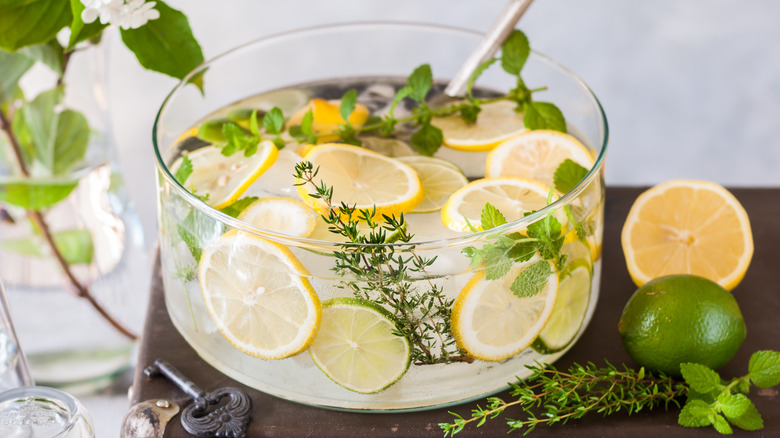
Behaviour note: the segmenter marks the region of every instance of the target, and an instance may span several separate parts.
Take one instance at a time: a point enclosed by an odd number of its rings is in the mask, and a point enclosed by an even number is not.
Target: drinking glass
[[[26,386],[0,393],[0,436],[7,438],[94,438],[94,429],[91,417],[82,404],[69,394],[53,388],[37,386]]]
[[[181,139],[203,120],[241,106],[242,100],[267,92],[264,110],[276,105],[287,115],[307,104],[312,86],[348,85],[357,81],[374,85],[361,90],[361,98],[369,92],[392,95],[416,66],[430,64],[439,89],[479,43],[481,33],[434,25],[394,23],[359,23],[308,29],[271,36],[238,47],[207,62],[175,88],[165,100],[156,119],[153,136],[158,170],[158,202],[162,272],[167,308],[175,327],[205,361],[230,377],[268,394],[310,405],[334,409],[380,412],[428,409],[478,399],[506,388],[508,383],[531,374],[526,365],[555,362],[574,342],[549,353],[528,348],[505,360],[495,362],[481,361],[412,366],[399,381],[378,393],[366,394],[354,392],[337,385],[318,369],[307,352],[281,360],[264,360],[242,353],[221,335],[205,304],[198,276],[200,253],[230,231],[264,239],[284,246],[309,272],[304,275],[321,300],[352,296],[344,285],[359,279],[334,273],[335,255],[344,248],[338,243],[310,238],[295,238],[253,226],[213,208],[189,192],[174,178],[171,166],[187,151]],[[607,142],[607,126],[604,112],[591,90],[571,72],[545,55],[533,52],[523,70],[523,78],[529,87],[548,87],[538,98],[556,104],[565,116],[571,132],[594,153],[595,163],[577,187],[540,211],[494,230],[463,234],[433,231],[412,244],[388,244],[396,253],[436,260],[424,274],[411,277],[412,287],[440,287],[448,299],[454,299],[485,266],[473,267],[463,252],[466,247],[480,247],[502,235],[525,232],[529,225],[551,214],[562,217],[564,211],[583,226],[581,240],[575,236],[573,227],[568,228],[564,248],[588,270],[588,281],[581,285],[589,300],[574,341],[586,327],[597,302],[600,281],[604,191],[603,168]],[[483,177],[486,152],[455,151],[442,147],[437,155],[457,163],[470,179]],[[269,171],[257,180],[267,185],[254,192],[262,196],[296,196],[292,175]],[[494,67],[483,74],[477,83],[482,90],[510,90],[517,79]],[[440,215],[408,215],[409,224],[440,226]],[[241,254],[236,250],[223,262],[232,269],[241,270]],[[187,81],[202,74],[203,92]],[[567,246],[573,240],[579,247]]]

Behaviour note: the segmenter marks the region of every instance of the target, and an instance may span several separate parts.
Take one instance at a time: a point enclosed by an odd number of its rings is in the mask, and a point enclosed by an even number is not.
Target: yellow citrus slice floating
[[[515,112],[516,103],[508,101],[499,101],[493,103],[483,104],[476,123],[470,124],[466,123],[459,114],[433,118],[431,124],[441,129],[443,136],[443,144],[453,149],[468,151],[485,151],[496,147],[499,143],[525,131],[522,113]]]
[[[278,155],[278,149],[269,141],[262,141],[258,146],[257,152],[250,157],[245,157],[242,151],[237,152],[230,156],[224,156],[218,148],[210,146],[201,148],[188,154],[193,170],[184,184],[185,188],[200,196],[208,195],[206,203],[217,209],[224,208],[238,199],[256,179],[272,166]],[[180,158],[171,168],[172,173],[176,172],[181,162]]]
[[[556,299],[558,288],[558,278],[551,263],[552,273],[539,293],[529,297],[519,297],[509,288],[521,272],[542,259],[537,255],[527,262],[515,264],[505,276],[495,280],[486,280],[484,271],[479,271],[470,279],[457,298],[453,307],[451,321],[452,332],[459,346],[470,355],[482,360],[499,361],[514,355],[531,345],[543,329],[552,312]]]
[[[309,350],[314,363],[333,381],[350,390],[361,393],[376,393],[388,387],[400,379],[408,369],[411,358],[411,347],[407,338],[396,334],[399,330],[396,320],[387,310],[369,301],[352,298],[334,298],[323,303],[323,321],[320,331],[312,343]]]
[[[415,213],[433,212],[440,210],[454,192],[469,183],[467,179],[461,170],[454,164],[446,160],[430,157],[416,155],[395,158],[399,161],[412,167],[417,173],[421,181],[424,194],[422,201],[410,212]]]
[[[472,182],[453,193],[442,209],[442,222],[449,229],[460,232],[471,232],[470,224],[478,230],[481,229],[481,212],[487,202],[498,209],[509,222],[522,218],[526,212],[538,210],[546,206],[549,189],[538,182],[526,179],[513,177],[504,178],[489,178],[477,180]]]
[[[346,123],[340,112],[341,100],[325,100],[320,98],[316,98],[311,100],[308,104],[291,116],[287,123],[288,127],[301,124],[305,115],[311,110],[313,118],[312,129],[314,133],[322,136],[318,139],[318,143],[326,143],[338,139],[338,135],[323,135],[332,133],[338,131],[338,125]],[[354,127],[359,127],[363,125],[367,119],[369,114],[367,107],[361,104],[357,103],[353,111],[349,116],[349,122]]]
[[[524,132],[502,143],[489,153],[486,162],[485,177],[517,176],[532,179],[548,186],[552,185],[554,172],[564,160],[569,159],[588,169],[592,167],[595,161],[590,151],[572,136],[560,132],[549,130],[536,130]]]
[[[332,204],[337,207],[343,202],[358,209],[370,209],[375,206],[377,215],[388,214],[397,214],[410,211],[418,205],[423,198],[422,184],[414,169],[407,165],[378,153],[354,146],[342,144],[324,144],[309,150],[303,159],[313,163],[319,170],[314,180],[318,185],[322,182],[333,188]],[[324,201],[310,197],[317,190],[310,184],[306,183],[296,187],[302,200],[320,213],[326,213],[328,208]]]
[[[264,229],[295,237],[308,237],[315,228],[317,215],[305,204],[295,199],[283,197],[268,197],[259,199],[251,204],[239,215],[238,219]]]
[[[264,359],[280,359],[296,354],[305,349],[314,337],[319,327],[321,319],[321,306],[316,293],[307,279],[308,272],[288,249],[281,245],[252,235],[233,230],[223,235],[204,250],[199,265],[199,279],[206,307],[218,329],[229,342],[244,353]]]
[[[583,259],[578,259],[569,263],[562,279],[559,284],[557,298],[550,317],[538,337],[531,346],[535,350],[544,354],[550,354],[560,351],[569,345],[577,334],[585,318],[590,298],[591,284],[591,266]]]
[[[656,277],[674,274],[693,274],[707,278],[730,290],[737,286],[745,275],[753,254],[752,232],[747,214],[737,199],[723,187],[713,182],[684,180],[671,180],[653,187],[640,195],[633,204],[622,230],[622,244],[629,272],[635,283],[640,286]]]

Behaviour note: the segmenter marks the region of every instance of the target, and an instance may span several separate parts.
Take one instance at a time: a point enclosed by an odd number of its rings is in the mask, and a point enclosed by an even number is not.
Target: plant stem
[[[57,247],[50,229],[41,212],[36,210],[29,210],[28,215],[32,221],[36,224],[40,231],[55,260],[65,275],[68,281],[76,291],[76,295],[87,300],[98,312],[105,319],[123,335],[132,340],[137,339],[137,335],[132,332],[121,323],[110,315],[91,293],[88,287],[84,285],[77,279],[72,271],[70,266]],[[2,110],[0,110],[0,129],[5,132],[11,144],[21,174],[25,177],[30,177],[29,171],[24,161],[24,158],[18,141],[11,128],[11,123]]]

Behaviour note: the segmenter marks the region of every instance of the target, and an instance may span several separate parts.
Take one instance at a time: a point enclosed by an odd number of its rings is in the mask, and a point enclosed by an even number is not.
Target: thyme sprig
[[[747,396],[752,385],[764,389],[780,384],[780,351],[760,350],[750,357],[747,375],[725,380],[715,371],[704,365],[693,363],[680,364],[682,380],[677,380],[661,373],[654,375],[643,368],[636,370],[624,366],[620,369],[608,363],[600,368],[590,362],[585,365],[575,363],[565,372],[550,366],[545,368],[540,364],[528,367],[533,373],[526,381],[519,380],[511,384],[513,401],[507,402],[497,397],[488,397],[486,407],[478,406],[472,410],[469,419],[450,411],[455,418],[452,423],[439,423],[445,437],[455,435],[473,422],[478,427],[499,416],[511,407],[518,407],[526,417],[522,419],[505,419],[510,432],[523,429],[526,435],[539,425],[561,423],[580,418],[589,413],[598,413],[605,416],[622,411],[632,414],[662,406],[667,410],[671,404],[681,409],[677,424],[687,427],[713,427],[722,434],[732,434],[732,425],[744,430],[757,430],[763,428],[763,420],[755,406]],[[679,396],[688,397],[681,407]]]
[[[375,219],[376,209],[358,209],[343,202],[337,205],[333,202],[333,188],[328,186],[322,181],[315,182],[318,169],[310,162],[304,161],[297,164],[294,175],[300,181],[297,185],[310,185],[315,191],[308,196],[322,201],[328,210],[321,215],[331,232],[345,238],[349,241],[340,245],[340,251],[334,251],[335,263],[334,271],[344,278],[340,286],[352,292],[355,297],[371,301],[388,308],[399,321],[397,335],[406,337],[413,347],[411,360],[416,365],[462,362],[473,362],[473,358],[460,351],[450,331],[450,319],[453,300],[447,298],[441,286],[432,280],[426,269],[435,262],[436,257],[426,258],[414,252],[414,244],[402,251],[390,243],[409,243],[414,236],[408,233],[404,216],[382,215],[381,223]],[[426,279],[423,286],[413,278],[415,273]]]

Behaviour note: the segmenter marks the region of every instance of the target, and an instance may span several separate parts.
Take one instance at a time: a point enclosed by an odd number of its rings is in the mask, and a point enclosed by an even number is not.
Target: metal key
[[[153,365],[149,366],[144,370],[144,374],[150,378],[162,374],[195,401],[183,409],[181,416],[181,424],[187,432],[199,437],[238,438],[245,438],[252,408],[252,402],[248,395],[242,390],[231,387],[222,388],[208,393],[203,390],[164,359],[158,358]],[[224,396],[231,398],[222,406],[216,406]],[[210,407],[217,407],[209,412]]]

